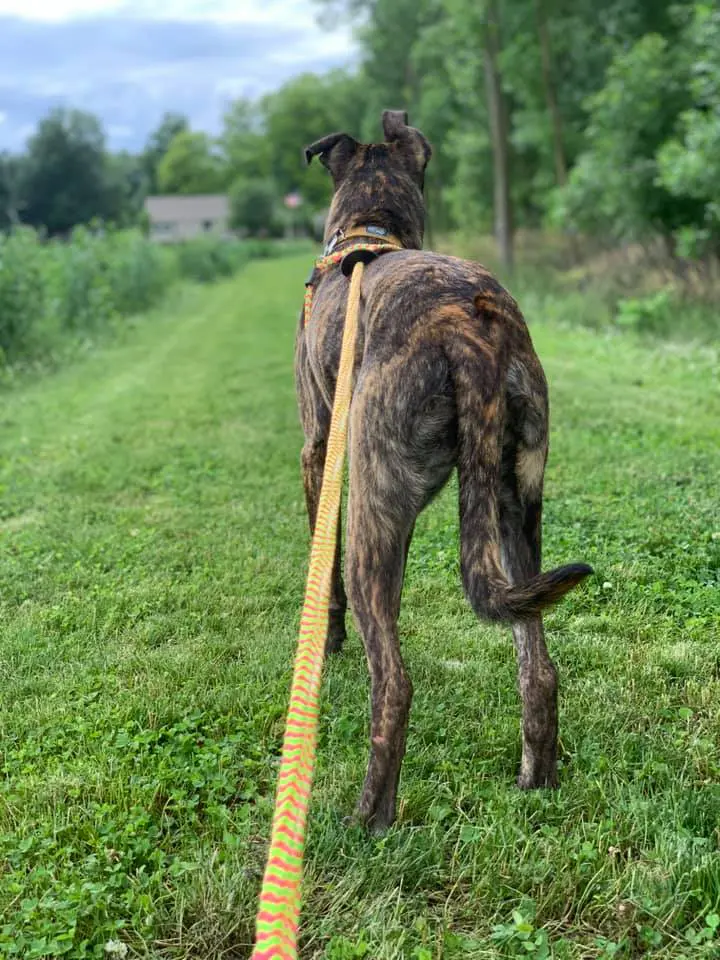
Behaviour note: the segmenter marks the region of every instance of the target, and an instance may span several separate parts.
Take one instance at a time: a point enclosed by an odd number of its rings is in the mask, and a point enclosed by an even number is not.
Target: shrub
[[[109,245],[106,239],[95,237],[86,227],[79,227],[73,233],[70,241],[54,240],[46,247],[46,282],[49,288],[52,315],[60,329],[77,331],[101,327],[113,316],[115,309],[113,302],[110,278]]]
[[[231,241],[210,235],[206,235],[183,243],[176,248],[179,272],[182,277],[196,282],[207,283],[233,275],[251,256],[251,247],[238,241]]]
[[[177,262],[171,250],[148,242],[139,231],[122,231],[110,237],[111,251],[110,262],[112,266],[110,278],[112,294],[118,312],[123,315],[130,315],[144,310],[158,302],[177,275]]]
[[[683,340],[696,340],[709,342],[717,340],[719,331],[718,316],[716,304],[684,296],[681,290],[671,287],[667,287],[645,296],[622,299],[618,302],[615,321],[618,326],[631,329],[639,333],[659,337],[673,338],[681,335]]]
[[[7,236],[0,235],[0,366],[40,355],[52,354],[63,339],[102,330],[117,320],[146,310],[157,304],[171,284],[178,278],[207,283],[232,275],[250,259],[275,255],[281,251],[270,240],[230,241],[211,235],[203,236],[176,247],[164,247],[150,242],[140,230],[107,231],[100,227],[78,227],[67,240],[46,241],[32,229],[20,229]]]
[[[46,294],[43,279],[43,251],[35,231],[28,229],[21,229],[8,236],[0,235],[0,365],[4,359],[12,361],[18,358],[23,351],[28,349],[33,335],[45,316],[46,308]]]

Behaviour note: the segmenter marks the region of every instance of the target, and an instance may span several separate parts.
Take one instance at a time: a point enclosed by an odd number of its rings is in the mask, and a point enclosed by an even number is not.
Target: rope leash
[[[352,269],[343,336],[322,484],[311,550],[305,598],[301,619],[279,774],[271,838],[256,922],[256,941],[251,960],[297,960],[297,941],[301,900],[302,868],[311,785],[315,762],[319,714],[319,701],[340,505],[360,299],[365,263],[359,259]],[[325,255],[316,262],[314,270],[323,273],[352,253],[377,254],[399,249],[400,243],[389,241],[382,243],[361,243]],[[306,289],[304,307],[305,325],[310,321],[313,289],[310,281]]]

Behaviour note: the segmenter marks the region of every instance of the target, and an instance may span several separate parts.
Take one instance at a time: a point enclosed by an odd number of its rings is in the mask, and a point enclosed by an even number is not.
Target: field
[[[307,559],[308,540],[299,470],[300,433],[294,402],[291,347],[309,257],[251,263],[239,276],[212,287],[182,286],[123,337],[45,378],[27,379],[0,397],[0,957],[247,958],[250,952]],[[530,314],[531,330],[550,382],[553,426],[546,501],[545,566],[581,559],[595,566],[596,576],[547,617],[548,642],[561,676],[562,788],[524,795],[512,785],[520,754],[519,705],[510,632],[478,623],[462,597],[458,569],[455,485],[422,517],[412,546],[401,624],[404,652],[416,689],[398,827],[378,841],[344,824],[361,787],[367,748],[368,679],[359,637],[351,630],[344,654],[328,664],[307,867],[302,957],[332,960],[452,960],[462,958],[720,957],[720,385],[716,349],[641,342],[629,334],[589,331]]]

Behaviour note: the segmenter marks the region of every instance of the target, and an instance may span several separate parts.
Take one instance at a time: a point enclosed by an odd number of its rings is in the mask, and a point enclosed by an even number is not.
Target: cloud
[[[58,22],[85,17],[94,17],[105,14],[122,17],[128,16],[142,19],[179,20],[194,22],[199,21],[274,24],[282,22],[287,25],[313,27],[315,20],[315,9],[311,0],[202,0],[35,0],[30,4],[25,0],[0,0],[0,16],[6,15],[44,22]]]
[[[13,16],[42,21],[50,21],[61,20],[76,16],[93,15],[106,11],[115,10],[123,6],[115,0],[35,0],[31,4],[24,0],[0,0],[0,15]]]
[[[9,15],[22,6],[21,0],[0,0],[0,112],[6,119],[0,126],[0,148],[19,149],[30,128],[54,106],[70,106],[94,112],[102,119],[112,147],[139,148],[167,109],[187,114],[195,128],[216,132],[228,101],[238,96],[259,96],[296,74],[308,70],[319,72],[351,62],[355,53],[348,31],[323,32],[314,25],[312,3],[293,0],[267,0],[263,3],[219,0],[157,0],[152,4],[144,0],[41,0],[31,5],[33,19]]]

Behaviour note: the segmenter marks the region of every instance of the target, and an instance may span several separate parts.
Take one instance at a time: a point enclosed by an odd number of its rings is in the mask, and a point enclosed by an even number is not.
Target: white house
[[[170,243],[190,239],[204,233],[212,233],[224,236],[232,236],[229,226],[230,209],[229,198],[224,195],[174,195],[170,196],[147,196],[144,207],[149,219],[150,229],[150,238],[158,242]]]

